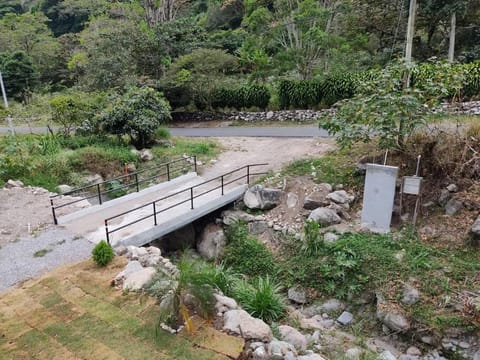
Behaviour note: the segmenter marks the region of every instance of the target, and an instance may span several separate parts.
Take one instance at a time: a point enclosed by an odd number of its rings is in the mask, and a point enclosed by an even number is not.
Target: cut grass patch
[[[154,299],[148,298],[143,295],[132,293],[125,295],[117,289],[110,287],[110,280],[125,264],[125,259],[117,258],[106,268],[98,269],[89,261],[59,269],[38,279],[25,282],[21,288],[12,289],[0,295],[0,358],[5,360],[14,359],[73,359],[77,358],[92,359],[175,359],[195,360],[228,359],[226,355],[206,349],[198,348],[193,340],[178,336],[162,331],[156,336],[155,328],[159,309]]]

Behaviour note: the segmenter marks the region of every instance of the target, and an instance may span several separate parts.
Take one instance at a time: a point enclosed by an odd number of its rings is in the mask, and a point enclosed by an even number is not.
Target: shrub
[[[232,267],[236,272],[251,276],[260,276],[275,275],[277,269],[273,255],[265,246],[256,239],[249,236],[245,224],[238,223],[229,227],[226,232],[227,242],[223,259],[226,265]]]
[[[95,263],[99,266],[105,266],[109,263],[111,262],[115,255],[113,250],[112,247],[103,240],[96,245],[92,251],[92,258]]]
[[[171,135],[169,129],[165,127],[159,127],[155,132],[155,138],[158,139],[162,140],[166,140],[170,139]]]
[[[305,222],[304,229],[304,243],[302,247],[303,252],[308,255],[315,255],[319,252],[322,245],[322,240],[320,237],[319,228],[319,224],[315,221],[309,220]]]
[[[269,276],[264,277],[259,277],[249,282],[246,280],[239,281],[234,288],[234,297],[248,313],[267,322],[275,321],[282,317],[285,311],[285,302],[280,292],[281,288],[277,283],[273,282]]]
[[[125,135],[129,135],[131,142],[136,146],[143,147],[151,142],[157,128],[161,125],[168,123],[171,119],[169,103],[165,100],[162,94],[151,88],[147,87],[139,88],[133,87],[128,90],[126,94],[116,99],[111,109],[107,109],[101,117],[101,122],[106,132],[120,136]]]

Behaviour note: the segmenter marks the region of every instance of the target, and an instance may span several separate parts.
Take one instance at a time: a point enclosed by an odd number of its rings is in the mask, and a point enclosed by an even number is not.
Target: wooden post
[[[456,22],[456,13],[454,12],[451,17],[450,36],[449,40],[449,44],[448,61],[453,64],[454,58],[455,42]]]

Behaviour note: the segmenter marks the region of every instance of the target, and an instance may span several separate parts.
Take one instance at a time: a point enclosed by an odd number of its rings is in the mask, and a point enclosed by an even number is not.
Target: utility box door
[[[397,175],[398,171],[398,167],[388,166],[376,164],[367,164],[362,213],[361,218],[361,223],[362,227],[377,233],[385,233],[390,231],[390,227],[394,202]]]

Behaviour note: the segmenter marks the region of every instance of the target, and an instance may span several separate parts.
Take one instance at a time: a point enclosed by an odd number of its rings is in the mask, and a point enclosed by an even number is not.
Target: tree
[[[238,74],[240,70],[238,60],[235,56],[228,54],[224,51],[216,49],[197,49],[186,55],[180,57],[174,61],[165,76],[165,86],[168,88],[181,88],[183,93],[200,109],[204,109],[210,105],[210,97],[214,90],[224,85],[229,80],[227,76]]]
[[[169,105],[162,94],[151,88],[147,87],[138,88],[132,86],[124,95],[115,99],[111,107],[102,114],[100,118],[104,131],[121,136],[126,135],[130,136],[131,143],[138,147],[144,147],[150,143],[155,132],[158,127],[169,122],[171,118]]]
[[[31,91],[38,81],[38,73],[35,68],[30,57],[29,57],[23,52],[17,51],[15,52],[8,52],[0,53],[0,70],[2,73],[7,95],[19,100],[28,101]]]
[[[46,80],[50,79],[58,70],[59,65],[57,55],[60,47],[58,42],[52,35],[51,31],[46,25],[49,20],[41,13],[25,13],[20,15],[14,14],[6,14],[0,21],[0,51],[8,51],[12,52],[17,51],[22,51],[32,59],[33,63],[38,70],[42,78]]]
[[[148,25],[152,28],[162,23],[174,20],[177,16],[180,10],[189,3],[185,0],[140,0],[140,2],[143,7],[145,11],[145,18]]]
[[[352,99],[344,100],[338,104],[336,114],[320,120],[320,126],[337,136],[336,140],[343,147],[347,147],[356,142],[369,142],[374,138],[378,138],[380,147],[384,149],[393,148],[402,148],[408,136],[425,123],[425,117],[439,101],[462,88],[464,78],[460,68],[445,63],[433,64],[434,68],[430,69],[434,76],[418,76],[419,80],[410,88],[404,87],[403,73],[408,72],[421,75],[422,70],[416,64],[410,63],[405,65],[393,64],[383,70],[378,78],[360,83],[357,89],[357,93]]]
[[[51,112],[53,121],[62,125],[64,135],[68,136],[74,127],[81,125],[83,121],[88,120],[89,110],[89,106],[85,100],[78,93],[73,95],[60,95],[53,98],[50,101]]]

